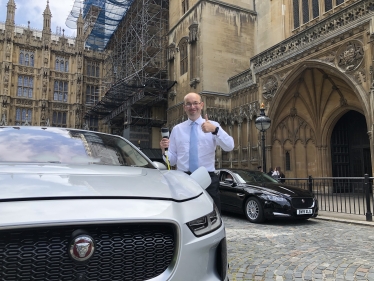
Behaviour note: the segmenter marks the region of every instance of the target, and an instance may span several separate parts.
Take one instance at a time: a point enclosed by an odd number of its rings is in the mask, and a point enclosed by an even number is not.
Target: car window
[[[84,164],[114,165],[152,167],[154,166],[127,141],[117,136],[87,131],[47,127],[48,128],[32,127],[0,127],[0,161],[4,162],[45,163]]]
[[[236,177],[240,183],[270,183],[277,182],[277,181],[265,173],[259,171],[239,170],[233,170],[234,173]]]

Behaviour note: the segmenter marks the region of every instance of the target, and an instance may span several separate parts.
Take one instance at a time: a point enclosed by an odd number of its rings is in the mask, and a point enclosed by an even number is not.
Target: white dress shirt
[[[211,133],[203,133],[201,126],[205,121],[201,116],[194,122],[198,123],[198,143],[196,144],[198,147],[199,167],[204,166],[207,170],[211,172],[215,170],[215,154],[216,146],[218,145],[225,151],[231,151],[234,147],[234,139],[224,131],[216,121],[208,121],[211,123],[220,128],[216,136]],[[190,140],[191,124],[193,121],[189,119],[175,126],[171,131],[168,152],[168,158],[171,166],[177,165],[177,170],[185,171],[189,171],[189,154]]]

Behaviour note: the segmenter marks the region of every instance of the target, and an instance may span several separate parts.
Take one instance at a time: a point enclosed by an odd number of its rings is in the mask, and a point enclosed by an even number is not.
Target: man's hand
[[[208,121],[208,116],[206,113],[205,118],[205,122],[202,124],[201,128],[202,126],[202,131],[205,133],[211,133],[215,131],[216,127],[214,124],[210,123],[209,119]]]
[[[165,153],[165,149],[169,147],[169,139],[167,138],[162,138],[160,142],[160,146],[162,150],[163,155]]]

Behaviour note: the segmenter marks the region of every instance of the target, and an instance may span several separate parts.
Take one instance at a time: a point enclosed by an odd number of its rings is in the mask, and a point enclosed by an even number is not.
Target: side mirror
[[[154,161],[152,162],[157,169],[162,170],[167,170],[167,168],[163,163],[156,161]]]
[[[193,172],[190,176],[197,182],[198,182],[203,189],[206,189],[211,183],[211,178],[208,172],[205,167],[199,167],[198,169]]]

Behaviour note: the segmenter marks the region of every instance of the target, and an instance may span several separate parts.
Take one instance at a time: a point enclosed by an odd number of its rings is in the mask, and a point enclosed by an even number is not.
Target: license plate
[[[313,214],[312,209],[298,209],[297,211],[297,215],[312,214]]]

